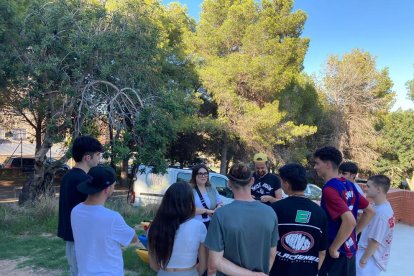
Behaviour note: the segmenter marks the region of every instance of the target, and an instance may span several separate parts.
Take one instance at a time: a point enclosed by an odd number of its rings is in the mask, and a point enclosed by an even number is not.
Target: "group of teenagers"
[[[385,198],[390,186],[390,179],[382,174],[369,177],[365,192],[354,182],[359,169],[354,162],[342,162],[342,153],[334,147],[324,147],[315,151],[313,155],[315,172],[324,180],[320,205],[305,196],[307,185],[306,169],[300,164],[290,163],[280,167],[278,176],[269,172],[267,156],[261,152],[254,156],[254,173],[246,164],[238,162],[231,166],[228,173],[228,187],[233,191],[234,201],[223,206],[222,198],[209,181],[209,168],[203,164],[193,167],[190,183],[174,183],[166,190],[156,214],[148,230],[148,250],[150,266],[159,275],[193,276],[198,275],[343,275],[374,276],[386,270],[395,222],[392,207]],[[66,241],[66,253],[71,275],[123,275],[122,247],[138,242],[135,230],[127,225],[120,214],[105,207],[104,203],[112,194],[116,181],[116,175],[112,168],[98,165],[103,146],[94,138],[86,135],[76,138],[71,149],[76,164],[62,179],[60,194],[58,236]]]

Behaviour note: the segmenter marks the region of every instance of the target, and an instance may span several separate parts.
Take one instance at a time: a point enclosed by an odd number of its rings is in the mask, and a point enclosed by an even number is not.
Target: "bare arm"
[[[136,234],[134,234],[134,236],[131,241],[130,244],[133,244],[138,242],[138,238]]]
[[[368,224],[375,214],[375,211],[369,204],[368,207],[364,209],[363,208],[363,213],[356,226],[356,235],[358,235]]]
[[[198,258],[199,262],[197,265],[197,270],[199,275],[201,275],[206,271],[207,267],[207,261],[208,253],[207,248],[203,245],[205,244],[200,244],[198,255]]]
[[[269,266],[269,270],[271,269],[274,263],[276,256],[277,252],[276,247],[272,247],[270,250],[270,255]]]
[[[199,215],[205,214],[210,215],[214,213],[214,210],[210,210],[202,207],[203,208],[196,208],[196,213],[194,214]]]
[[[329,254],[330,254],[332,258],[337,258],[339,257],[339,253],[338,251],[341,246],[349,237],[354,229],[356,225],[356,221],[351,211],[347,211],[341,215],[341,225],[336,236],[329,249]]]
[[[363,255],[359,261],[361,267],[364,267],[368,260],[375,252],[378,249],[379,243],[373,239],[369,239],[367,248],[366,249]]]
[[[319,257],[318,270],[320,269],[323,263],[326,256],[326,250],[322,250],[324,251],[319,251]]]
[[[209,252],[208,263],[208,275],[211,276],[216,275],[216,272],[219,271],[227,275],[248,276],[264,276],[267,275],[261,272],[253,272],[251,271],[236,265],[223,257],[223,255],[224,251],[218,252],[210,250]]]
[[[277,201],[281,199],[282,199],[282,190],[280,187],[277,191],[276,189],[274,196],[268,195],[261,196],[260,199],[263,202],[268,202],[272,203]]]

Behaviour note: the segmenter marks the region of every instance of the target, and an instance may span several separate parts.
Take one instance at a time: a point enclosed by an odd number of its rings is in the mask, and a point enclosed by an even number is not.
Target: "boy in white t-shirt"
[[[377,213],[362,233],[359,243],[359,248],[356,257],[357,266],[356,264],[357,276],[370,276],[379,275],[380,271],[385,271],[388,262],[393,234],[395,223],[394,213],[389,202],[387,202],[386,195],[390,187],[390,180],[387,176],[381,175],[374,175],[368,179],[367,185],[366,196],[374,201],[373,207]]]
[[[128,226],[120,214],[104,207],[104,204],[113,192],[116,178],[115,172],[111,167],[99,166],[93,168],[88,172],[89,180],[83,182],[78,185],[77,189],[81,192],[88,195],[87,199],[83,202],[74,207],[71,213],[71,222],[75,244],[75,249],[78,271],[78,276],[101,275],[112,275],[116,276],[123,275],[123,259],[121,246],[126,246],[138,240],[134,229]]]

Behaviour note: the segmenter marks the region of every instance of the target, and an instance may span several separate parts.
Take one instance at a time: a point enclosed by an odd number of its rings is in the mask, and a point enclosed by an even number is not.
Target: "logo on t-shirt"
[[[292,253],[300,253],[309,251],[314,245],[314,240],[312,236],[308,233],[301,231],[292,231],[294,232],[289,232],[284,235],[281,239],[281,243],[284,248],[288,251]]]
[[[299,210],[297,210],[295,220],[295,222],[300,223],[309,223],[310,218],[311,216],[311,212],[307,211]]]

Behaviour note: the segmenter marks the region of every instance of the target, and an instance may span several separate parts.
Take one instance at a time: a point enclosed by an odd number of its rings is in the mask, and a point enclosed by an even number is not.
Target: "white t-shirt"
[[[78,276],[89,275],[123,275],[123,260],[121,246],[126,246],[130,244],[135,234],[135,230],[127,225],[122,217],[119,213],[108,209],[101,205],[87,205],[81,203],[74,207],[71,213],[71,223],[73,231],[75,250],[78,268]]]
[[[358,245],[360,249],[367,249],[369,239],[373,239],[379,243],[379,247],[378,248],[373,255],[373,257],[376,263],[381,269],[385,271],[388,262],[395,223],[394,213],[390,204],[388,201],[387,201],[379,205],[373,205],[374,210],[375,208],[376,213],[374,217],[369,223],[365,230],[363,231]]]
[[[204,208],[204,207],[201,202],[200,198],[194,188],[193,191],[195,203],[196,208]],[[213,209],[215,209],[211,206],[211,202],[207,192],[201,194],[207,206]],[[204,222],[210,221],[211,217],[209,216],[206,217],[208,218],[203,218],[201,214],[199,214],[195,216],[195,219]],[[217,204],[221,204],[222,202],[222,201],[218,192],[215,188],[214,188],[216,199]]]
[[[176,232],[173,248],[170,260],[166,268],[188,268],[194,266],[197,262],[198,251],[201,243],[205,243],[204,242],[207,232],[205,225],[201,222],[193,218],[193,219],[188,220],[180,225]]]

